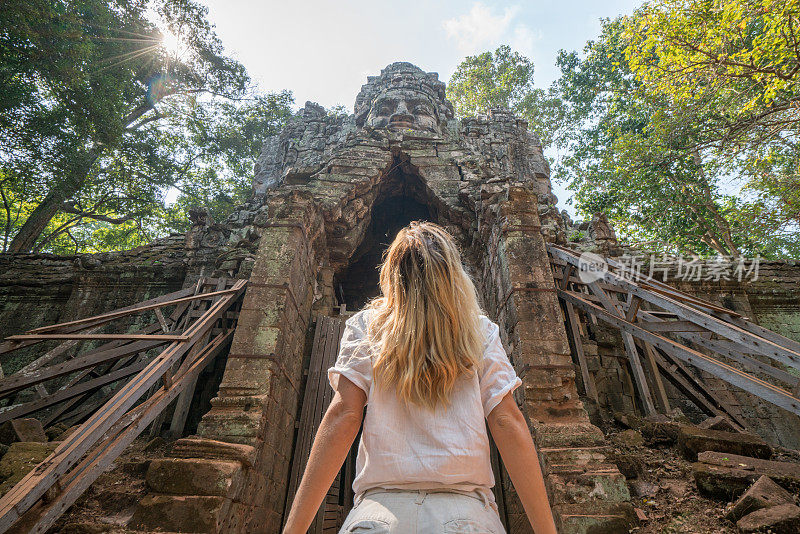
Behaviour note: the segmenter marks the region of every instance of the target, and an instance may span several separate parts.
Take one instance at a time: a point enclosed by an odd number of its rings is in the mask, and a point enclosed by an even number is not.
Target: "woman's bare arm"
[[[326,494],[343,463],[361,425],[364,407],[367,399],[364,391],[343,376],[340,376],[338,386],[332,401],[324,416],[314,439],[309,458],[284,528],[284,534],[305,534],[310,526]]]
[[[535,534],[557,534],[537,454],[530,431],[523,415],[516,404],[511,394],[507,394],[503,399],[490,413],[487,419],[490,430],[513,484],[522,503]]]

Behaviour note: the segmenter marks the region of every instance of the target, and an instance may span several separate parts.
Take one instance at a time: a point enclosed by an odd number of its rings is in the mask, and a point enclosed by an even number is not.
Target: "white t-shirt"
[[[521,384],[500,341],[498,326],[484,315],[479,316],[485,336],[483,358],[478,370],[463,375],[455,382],[450,407],[433,410],[402,402],[392,389],[373,387],[373,371],[369,348],[365,341],[370,310],[362,310],[347,320],[337,361],[328,371],[329,384],[336,390],[340,374],[344,376],[367,393],[367,408],[358,450],[353,490],[356,496],[369,489],[376,487],[399,489],[451,489],[459,491],[479,491],[494,501],[491,489],[495,483],[490,461],[489,441],[484,419],[505,396]]]

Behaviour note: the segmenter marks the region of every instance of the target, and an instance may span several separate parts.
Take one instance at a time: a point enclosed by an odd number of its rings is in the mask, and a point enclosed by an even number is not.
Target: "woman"
[[[521,384],[501,344],[498,326],[480,312],[474,285],[462,266],[460,254],[451,236],[442,228],[432,223],[413,223],[400,231],[387,252],[380,273],[381,296],[347,320],[336,365],[328,370],[328,377],[335,394],[317,432],[305,471],[286,522],[284,534],[305,534],[343,462],[362,423],[363,407],[368,406],[358,450],[353,488],[355,503],[339,533],[479,533],[500,534],[504,532],[491,489],[494,484],[485,419],[536,534],[556,533],[535,448],[528,427],[510,392]]]

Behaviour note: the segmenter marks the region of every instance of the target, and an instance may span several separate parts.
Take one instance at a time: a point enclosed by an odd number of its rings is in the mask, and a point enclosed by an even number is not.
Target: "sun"
[[[180,55],[185,45],[179,37],[170,31],[166,30],[161,32],[160,44],[169,55],[176,57]]]

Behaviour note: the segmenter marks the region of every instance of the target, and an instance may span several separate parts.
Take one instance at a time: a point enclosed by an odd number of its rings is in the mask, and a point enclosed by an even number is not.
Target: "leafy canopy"
[[[57,252],[108,250],[131,247],[187,225],[185,206],[190,203],[213,205],[220,217],[241,194],[262,134],[278,129],[290,112],[291,94],[259,95],[253,91],[244,66],[224,55],[223,47],[206,17],[208,9],[190,0],[31,0],[7,4],[0,11],[0,113],[0,190],[3,250],[18,251],[36,250]],[[178,201],[168,206],[167,193],[179,189]],[[163,46],[168,36],[174,47]]]
[[[502,45],[493,52],[488,51],[478,55],[465,58],[458,66],[448,85],[447,92],[448,99],[453,103],[458,116],[464,117],[487,112],[493,108],[508,109],[527,120],[531,129],[540,137],[545,145],[549,144],[560,119],[560,102],[552,92],[546,92],[533,86],[534,65],[528,58],[514,51],[508,45]]]

